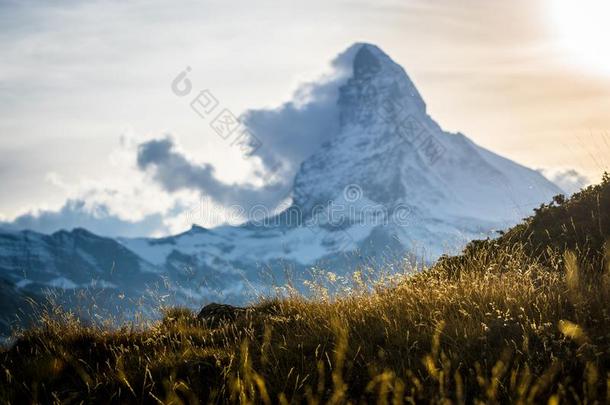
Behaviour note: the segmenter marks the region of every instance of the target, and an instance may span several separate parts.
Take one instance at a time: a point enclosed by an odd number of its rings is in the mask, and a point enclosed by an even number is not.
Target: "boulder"
[[[204,321],[208,325],[214,327],[219,326],[222,324],[235,321],[238,317],[246,314],[247,309],[242,307],[238,307],[226,304],[212,303],[204,306],[197,315],[198,320]]]

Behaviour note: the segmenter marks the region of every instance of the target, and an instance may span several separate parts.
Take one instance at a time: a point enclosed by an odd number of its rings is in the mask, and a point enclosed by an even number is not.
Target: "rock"
[[[208,326],[216,327],[224,323],[233,322],[240,316],[246,314],[247,309],[242,307],[238,307],[226,304],[211,303],[203,307],[197,316],[198,319],[205,322]]]

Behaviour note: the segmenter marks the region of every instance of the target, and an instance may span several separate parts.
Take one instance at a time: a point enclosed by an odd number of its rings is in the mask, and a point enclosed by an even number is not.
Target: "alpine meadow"
[[[0,404],[445,404],[610,404],[610,53],[609,6],[603,0],[463,0],[296,1],[130,0],[65,0],[52,2],[0,0],[0,186]]]

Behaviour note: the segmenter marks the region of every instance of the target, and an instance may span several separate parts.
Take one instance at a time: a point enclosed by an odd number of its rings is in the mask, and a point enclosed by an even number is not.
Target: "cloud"
[[[360,45],[356,44],[337,56],[331,63],[331,72],[316,81],[302,84],[293,95],[293,99],[274,109],[247,110],[242,116],[242,121],[251,133],[262,142],[262,146],[256,151],[256,155],[260,157],[268,171],[280,163],[284,165],[289,173],[293,175],[301,162],[310,155],[333,135],[337,131],[339,124],[339,113],[337,104],[339,89],[352,74],[352,62]]]
[[[585,187],[591,184],[591,180],[574,169],[544,169],[540,172],[569,195],[571,195]]]
[[[205,221],[209,219],[221,221],[223,217],[216,215],[217,207],[209,204],[205,207],[212,212],[192,218],[188,215],[199,202],[200,198],[198,194],[193,192],[183,192],[167,193],[162,188],[147,180],[146,175],[136,166],[135,157],[137,150],[137,145],[143,142],[143,137],[128,132],[121,136],[119,146],[109,155],[106,170],[95,179],[84,178],[76,182],[67,180],[57,172],[50,172],[45,175],[46,182],[63,197],[56,206],[53,202],[42,205],[25,206],[17,215],[0,218],[0,230],[20,230],[27,229],[49,234],[64,228],[68,230],[78,227],[83,227],[95,233],[106,236],[140,237],[145,236],[164,236],[184,231],[192,225],[191,219],[203,226],[212,226],[220,224]]]
[[[253,177],[262,181],[263,186],[228,184],[215,178],[215,167],[206,163],[197,163],[180,151],[178,146],[171,137],[147,141],[138,145],[137,164],[140,169],[149,172],[154,180],[168,192],[173,192],[186,189],[199,191],[220,204],[227,205],[237,204],[247,209],[252,206],[261,204],[271,209],[283,201],[290,192],[294,177],[301,163],[337,132],[339,125],[339,113],[337,104],[339,89],[351,75],[353,58],[360,45],[354,45],[339,55],[332,61],[330,73],[324,75],[316,81],[301,84],[294,93],[292,99],[275,108],[247,110],[240,118],[243,125],[260,145],[253,153],[251,158],[260,161],[260,170],[253,172]]]
[[[19,230],[26,229],[44,233],[51,233],[61,229],[70,230],[77,227],[82,227],[100,235],[113,237],[118,236],[132,237],[162,233],[167,233],[168,230],[163,221],[163,217],[160,213],[148,215],[139,220],[131,221],[122,219],[112,213],[109,207],[104,204],[89,204],[82,200],[68,200],[58,211],[42,210],[21,215],[9,222],[0,222],[0,228],[7,230]]]
[[[174,192],[184,190],[196,190],[222,205],[238,205],[247,209],[259,204],[272,209],[287,194],[281,192],[285,184],[282,180],[259,187],[247,184],[227,184],[215,178],[215,168],[209,164],[192,162],[184,153],[180,151],[170,137],[165,138],[147,141],[139,145],[137,153],[137,165],[142,170],[148,171],[156,182],[169,192]]]

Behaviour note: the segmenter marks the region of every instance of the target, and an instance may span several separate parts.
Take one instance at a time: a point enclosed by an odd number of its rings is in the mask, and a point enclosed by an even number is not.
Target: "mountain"
[[[500,223],[512,223],[519,220],[516,216],[528,211],[557,194],[562,193],[560,189],[538,173],[494,154],[476,145],[463,135],[444,132],[427,113],[425,103],[405,71],[376,46],[358,43],[353,65],[353,75],[339,91],[338,99],[341,128],[327,145],[305,161],[295,179],[294,202],[308,212],[313,204],[337,199],[341,191],[350,184],[358,185],[368,200],[390,207],[403,202],[425,217],[432,217],[451,223],[464,219]]]
[[[0,303],[0,334],[6,333],[17,315],[27,321],[30,313],[44,310],[46,304],[58,304],[71,309],[84,319],[93,317],[93,312],[107,316],[128,315],[135,299],[140,297],[145,303],[148,289],[156,285],[162,286],[163,280],[157,269],[113,239],[100,237],[82,229],[76,229],[70,232],[61,231],[48,235],[27,231],[0,233],[0,287],[2,291],[3,299]],[[37,305],[26,304],[29,297]]]
[[[121,320],[130,319],[139,314],[151,318],[161,306],[171,304],[198,305],[202,297],[198,295],[196,303],[191,300],[190,289],[205,288],[202,281],[193,276],[188,260],[176,252],[170,253],[162,265],[150,263],[114,239],[98,236],[78,227],[71,232],[61,231],[48,235],[30,231],[8,232],[0,233],[0,312],[0,336],[7,335],[13,325],[27,323],[31,314],[51,310],[53,306],[58,305],[70,310],[86,321],[91,321],[95,318]],[[209,299],[243,300],[242,296],[218,296],[216,286],[207,276],[209,291],[204,295]],[[214,271],[194,263],[201,274],[200,279]],[[223,282],[231,282],[231,278],[224,275]]]
[[[337,253],[353,253],[352,258],[383,256],[389,254],[401,256],[406,252],[423,252],[431,260],[446,252],[460,250],[466,242],[514,224],[542,203],[563,192],[539,173],[495,154],[475,144],[463,135],[444,132],[427,113],[425,103],[405,71],[375,45],[357,43],[345,52],[353,56],[353,73],[337,94],[339,128],[327,143],[302,163],[294,179],[292,205],[279,215],[247,223],[239,227],[222,227],[211,230],[195,227],[189,232],[166,239],[120,239],[121,243],[156,265],[165,266],[171,258],[172,266],[203,265],[216,269],[239,270],[252,280],[253,269],[264,267],[273,270],[276,263],[300,268],[322,263],[336,263]]]
[[[102,238],[82,229],[45,235],[27,231],[0,234],[0,278],[14,294],[39,294],[45,289],[64,292],[66,305],[73,306],[83,291],[100,297],[99,306],[114,314],[133,314],[141,307],[146,314],[164,297],[173,303],[196,306],[207,300],[241,303],[251,298],[246,293],[266,292],[274,282],[282,284],[291,270],[298,277],[314,266],[342,273],[358,264],[381,265],[412,252],[431,261],[444,253],[457,252],[470,240],[487,236],[516,223],[534,209],[562,191],[538,173],[480,147],[462,134],[445,132],[427,113],[426,104],[406,72],[378,47],[368,44],[355,44],[345,53],[352,56],[352,74],[338,90],[337,99],[339,125],[328,141],[302,163],[294,179],[291,205],[278,215],[253,219],[242,226],[226,226],[210,229],[194,226],[186,233],[164,238]],[[142,296],[153,300],[144,304]]]

